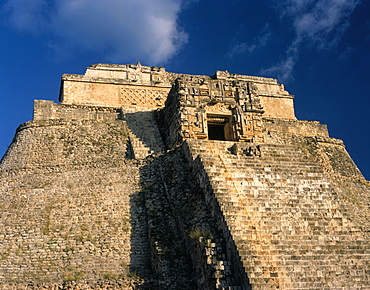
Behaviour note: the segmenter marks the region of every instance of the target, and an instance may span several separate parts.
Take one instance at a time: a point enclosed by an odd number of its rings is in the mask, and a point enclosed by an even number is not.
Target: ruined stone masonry
[[[62,75],[59,105],[51,101],[35,100],[33,120],[20,125],[12,143],[0,163],[0,289],[190,289],[256,290],[261,289],[370,289],[370,183],[366,181],[348,154],[342,141],[330,137],[326,126],[314,121],[297,120],[294,113],[293,98],[276,79],[234,74],[218,70],[214,76],[188,75],[168,72],[163,68],[138,65],[99,64],[88,67],[84,75]]]

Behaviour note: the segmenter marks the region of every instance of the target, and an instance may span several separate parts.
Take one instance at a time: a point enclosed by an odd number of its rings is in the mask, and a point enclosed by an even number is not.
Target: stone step
[[[164,146],[152,111],[136,111],[131,108],[122,108],[124,118],[129,129],[129,140],[130,140],[133,152],[135,158],[142,159],[151,154],[159,153],[164,151]]]
[[[356,229],[350,230],[351,221],[343,218],[350,215],[345,207],[336,202],[337,198],[320,165],[309,159],[301,152],[292,146],[276,146],[261,144],[261,157],[253,156],[234,155],[222,144],[212,144],[212,148],[205,143],[199,142],[198,147],[192,154],[194,158],[199,154],[205,172],[208,178],[214,195],[223,216],[226,228],[230,232],[242,262],[254,289],[277,289],[277,285],[284,289],[313,289],[312,285],[321,279],[319,273],[325,273],[326,278],[331,276],[331,266],[337,263],[337,256],[346,255],[349,261],[353,259],[359,260],[361,256],[369,255],[367,248],[367,237],[357,237]],[[283,257],[285,267],[292,267],[299,264],[303,270],[293,271],[298,275],[305,273],[298,285],[291,285],[278,275],[287,271],[278,265],[277,256]],[[344,267],[356,277],[355,271],[359,271],[359,282],[364,276],[364,269],[370,265],[352,265]],[[276,267],[274,271],[262,271],[261,265],[268,265],[273,261]],[[311,270],[313,260],[328,266],[316,267]],[[331,237],[331,240],[324,240],[323,237]],[[360,241],[358,245],[353,241]]]

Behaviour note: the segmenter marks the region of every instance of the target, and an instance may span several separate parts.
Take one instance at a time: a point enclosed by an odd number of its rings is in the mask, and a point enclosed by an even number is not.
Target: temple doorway
[[[210,140],[231,141],[232,139],[231,129],[230,124],[230,116],[224,115],[219,115],[209,114],[207,115],[207,119],[208,139]]]

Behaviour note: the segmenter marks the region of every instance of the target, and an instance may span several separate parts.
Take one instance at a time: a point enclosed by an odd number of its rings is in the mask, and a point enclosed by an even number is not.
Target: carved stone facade
[[[169,134],[167,142],[169,146],[177,145],[187,139],[202,139],[232,141],[257,142],[263,142],[263,127],[262,116],[264,111],[258,96],[258,88],[253,81],[243,81],[220,79],[206,79],[199,77],[194,77],[189,80],[182,78],[177,79],[169,94],[163,111],[165,122],[164,130]]]

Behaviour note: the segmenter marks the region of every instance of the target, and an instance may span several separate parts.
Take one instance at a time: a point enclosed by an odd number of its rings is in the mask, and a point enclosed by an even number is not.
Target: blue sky
[[[213,75],[216,70],[227,70],[232,73],[276,77],[295,98],[296,117],[302,120],[316,120],[328,125],[330,135],[343,140],[350,154],[364,175],[370,180],[370,0],[177,0],[0,0],[0,156],[4,154],[14,135],[16,128],[22,123],[32,119],[33,99],[44,99],[57,101],[61,75],[65,73],[83,74],[87,66],[97,63],[115,63],[124,64],[140,62],[145,65],[163,66],[169,71],[184,73]]]

